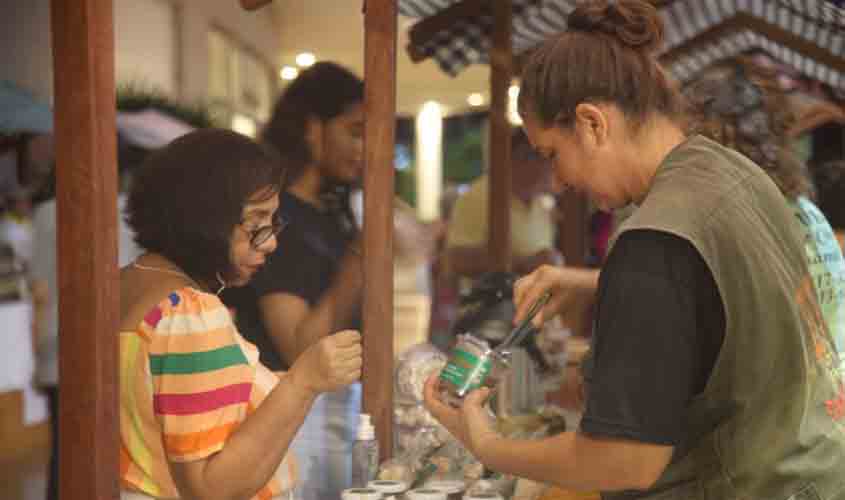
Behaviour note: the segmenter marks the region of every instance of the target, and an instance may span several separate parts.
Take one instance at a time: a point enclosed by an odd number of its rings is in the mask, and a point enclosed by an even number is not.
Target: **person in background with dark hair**
[[[242,338],[218,295],[226,287],[243,285],[251,279],[277,245],[277,237],[286,224],[278,213],[278,197],[284,174],[284,164],[273,151],[229,130],[205,129],[181,137],[148,158],[135,177],[128,200],[128,220],[146,253],[121,270],[120,352],[120,380],[121,478],[122,498],[283,498],[297,485],[296,468],[288,448],[313,403],[319,394],[339,389],[359,379],[361,367],[360,333],[348,330],[324,337],[304,351],[286,373],[274,373],[260,363],[258,350]]]
[[[360,327],[360,303],[362,295],[362,272],[358,230],[349,203],[349,192],[362,178],[364,118],[362,80],[343,67],[330,62],[319,62],[301,73],[283,92],[262,135],[263,141],[277,149],[290,165],[285,192],[280,196],[280,212],[292,222],[286,233],[285,244],[270,255],[266,265],[249,285],[225,297],[227,305],[235,309],[236,318],[246,337],[262,349],[262,361],[273,369],[282,369],[295,363],[304,351],[334,331]],[[342,490],[350,485],[350,445],[353,440],[360,409],[360,386],[354,385],[320,399],[311,413],[295,449],[303,460],[307,476],[322,479],[304,486],[303,497],[339,498]]]
[[[459,411],[442,404],[436,393],[436,376],[426,385],[426,406],[489,468],[573,489],[601,491],[604,498],[704,499],[791,498],[845,499],[845,384],[837,366],[841,357],[822,318],[805,255],[803,234],[785,197],[761,167],[737,152],[699,135],[687,136],[683,99],[654,55],[663,37],[662,19],[653,4],[639,0],[580,2],[567,19],[568,31],[549,40],[530,56],[524,70],[518,106],[533,145],[554,163],[559,181],[587,194],[604,211],[635,204],[633,213],[619,228],[599,278],[591,363],[585,368],[586,406],[578,430],[539,440],[506,439],[495,433],[482,406],[489,392],[483,388],[469,395]],[[544,266],[516,283],[516,321],[521,321],[532,304],[547,291],[553,296],[534,321],[538,326],[558,313],[574,291],[592,288],[596,281],[574,279],[566,269]]]

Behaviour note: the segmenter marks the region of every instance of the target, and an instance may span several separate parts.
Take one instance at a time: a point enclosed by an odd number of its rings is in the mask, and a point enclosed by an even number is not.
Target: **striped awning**
[[[663,0],[652,2],[658,5],[667,30],[666,41],[661,58],[682,81],[693,78],[699,71],[723,58],[753,50],[762,50],[802,75],[829,84],[833,89],[845,90],[845,9],[841,0]],[[415,59],[433,58],[447,74],[456,75],[469,65],[488,62],[492,24],[491,2],[474,2],[477,8],[473,15],[457,16],[447,23],[438,23],[440,29],[423,37],[412,28],[409,50]],[[536,46],[549,36],[565,30],[567,17],[579,0],[513,0],[514,12],[512,35],[514,53],[518,55]],[[461,3],[468,4],[472,0],[399,0],[399,10],[403,15],[421,18],[430,18]]]

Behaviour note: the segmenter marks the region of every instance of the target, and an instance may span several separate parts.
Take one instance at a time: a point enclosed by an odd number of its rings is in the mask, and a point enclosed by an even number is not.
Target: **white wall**
[[[159,89],[170,95],[178,95],[177,41],[176,6],[168,0],[114,0],[116,71],[117,85],[129,83]]]
[[[141,80],[160,87],[188,101],[205,99],[208,89],[208,30],[213,26],[221,28],[261,55],[264,59],[275,66],[278,58],[279,37],[271,7],[252,12],[244,11],[236,0],[114,0],[116,43],[116,76],[118,80]],[[8,79],[29,90],[45,101],[52,102],[53,86],[49,0],[2,0],[2,14],[0,18],[0,79]]]
[[[211,27],[220,28],[259,54],[267,62],[276,67],[279,53],[279,38],[272,9],[267,7],[251,12],[242,9],[237,0],[179,0],[179,41],[181,45],[179,56],[182,66],[181,85],[182,97],[189,100],[203,99],[208,93],[208,32]]]

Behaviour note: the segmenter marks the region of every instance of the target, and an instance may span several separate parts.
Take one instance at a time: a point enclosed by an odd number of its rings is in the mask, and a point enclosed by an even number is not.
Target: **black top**
[[[676,447],[674,455],[676,459],[685,454],[685,411],[692,398],[704,390],[725,336],[725,314],[716,283],[702,257],[688,241],[668,233],[648,230],[632,230],[622,234],[612,250],[600,275],[592,358],[585,368],[587,395],[586,408],[581,423],[581,432],[596,436],[620,438]]]
[[[286,229],[279,235],[277,248],[268,258],[264,266],[245,287],[224,291],[223,302],[234,310],[236,323],[242,335],[257,346],[261,354],[261,363],[273,370],[280,370],[288,368],[272,343],[263,324],[257,300],[266,295],[276,293],[290,294],[300,297],[313,307],[331,285],[343,256],[356,235],[356,230],[346,216],[337,211],[321,210],[289,193],[283,193],[280,198],[280,211],[290,222]],[[360,321],[356,319],[348,328],[358,328]]]

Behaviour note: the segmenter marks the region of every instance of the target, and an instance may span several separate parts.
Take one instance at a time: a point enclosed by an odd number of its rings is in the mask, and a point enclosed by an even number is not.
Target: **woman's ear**
[[[610,126],[609,117],[604,108],[591,103],[581,103],[576,106],[575,113],[575,131],[582,143],[587,146],[597,148],[601,147],[607,142]]]
[[[322,158],[323,154],[323,143],[325,124],[319,118],[312,116],[306,117],[306,119],[304,136],[309,148],[314,163],[318,163]]]

